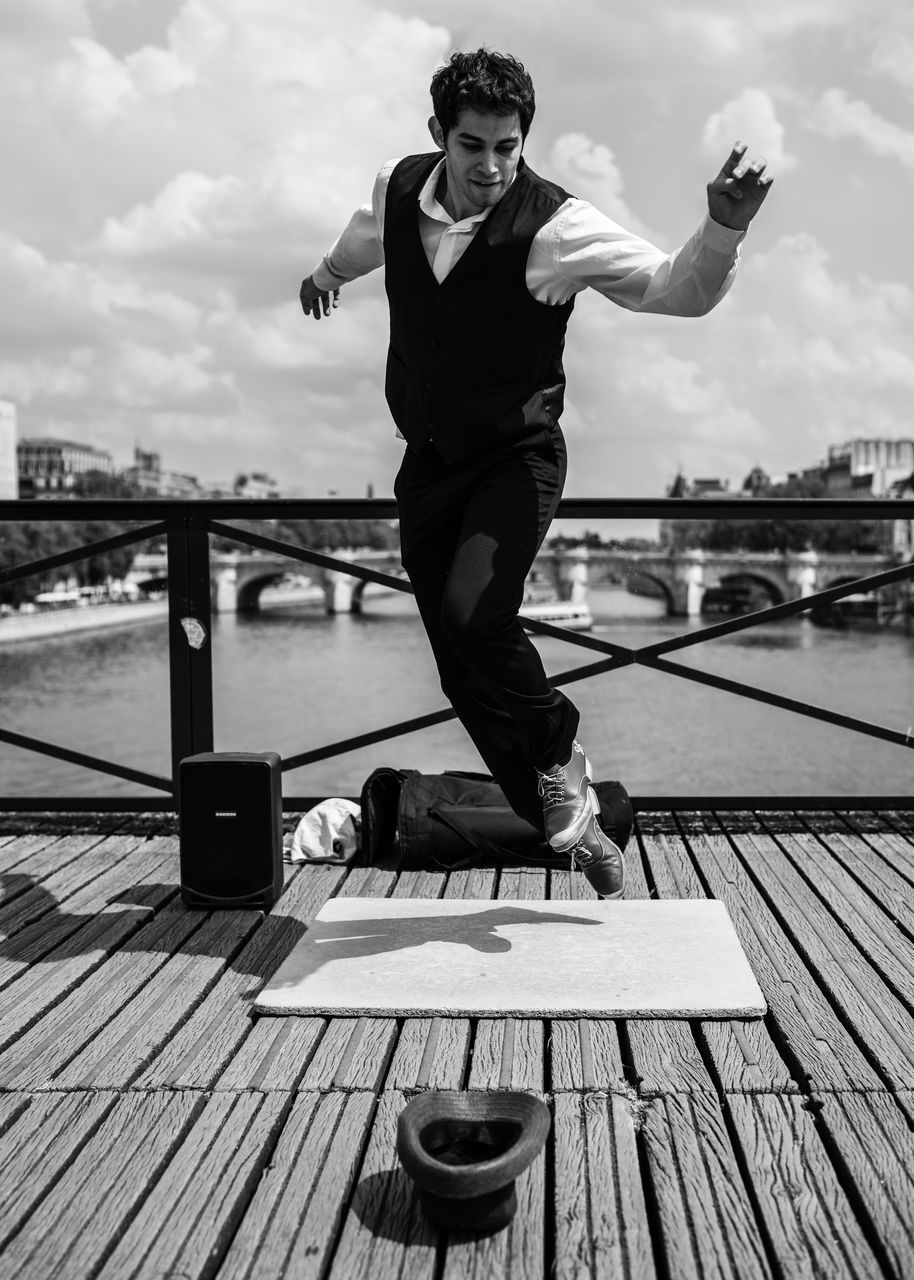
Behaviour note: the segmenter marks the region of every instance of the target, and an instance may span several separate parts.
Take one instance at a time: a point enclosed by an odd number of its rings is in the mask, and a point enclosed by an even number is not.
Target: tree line
[[[65,521],[12,521],[0,523],[0,572],[50,557],[84,544],[110,538],[133,527],[134,520],[73,520]],[[395,521],[371,520],[243,520],[234,522],[239,528],[311,549],[330,552],[349,547],[368,547],[374,549],[391,549],[399,547],[399,534]],[[74,578],[79,586],[97,586],[126,576],[142,543],[88,557],[42,575],[0,584],[0,603],[17,606],[64,578]],[[79,477],[72,493],[75,498],[117,499],[147,497],[122,478],[90,473]],[[211,538],[211,549],[226,553],[244,547],[232,539]],[[289,560],[290,573],[296,570],[296,562]]]

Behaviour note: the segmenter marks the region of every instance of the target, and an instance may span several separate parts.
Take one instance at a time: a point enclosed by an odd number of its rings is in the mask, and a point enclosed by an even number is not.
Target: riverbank
[[[168,617],[168,601],[163,599],[133,602],[96,604],[0,617],[0,644],[24,642],[87,631],[134,625]]]

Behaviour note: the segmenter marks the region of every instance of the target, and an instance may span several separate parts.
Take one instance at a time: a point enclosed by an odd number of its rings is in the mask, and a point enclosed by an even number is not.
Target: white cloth
[[[706,215],[694,235],[670,255],[608,218],[587,201],[569,197],[534,237],[527,259],[526,284],[534,299],[548,305],[559,305],[589,286],[619,305],[633,311],[680,316],[701,316],[715,306],[730,288],[738,265],[740,244],[746,233],[722,226]],[[389,178],[398,160],[383,165],[375,181],[371,203],[358,209],[339,238],[311,274],[316,287],[327,292],[383,265],[384,211]],[[443,280],[469,246],[491,209],[454,223],[435,196],[444,161],[443,157],[430,175],[419,195],[420,232],[425,252],[437,280]]]
[[[285,852],[286,860],[293,863],[308,861],[317,862],[348,863],[352,861],[359,847],[361,810],[358,804],[342,798],[331,798],[320,803],[302,817]]]

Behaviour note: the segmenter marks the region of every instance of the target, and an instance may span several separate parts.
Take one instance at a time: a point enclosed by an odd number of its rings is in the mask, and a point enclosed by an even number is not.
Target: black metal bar
[[[300,753],[283,759],[281,769],[285,772],[323,760],[432,726],[455,718],[456,714],[451,708],[447,708],[344,740],[305,752]]]
[[[82,544],[74,549],[9,569],[0,570],[0,585],[19,580],[125,546],[160,536],[166,532],[167,525],[160,522],[94,542]]]
[[[397,519],[397,504],[393,498],[255,499],[234,498],[195,500],[141,499],[89,500],[51,499],[0,501],[0,521],[115,520],[147,519],[170,522],[196,510],[211,519],[353,519],[358,520]],[[795,519],[816,521],[841,519],[882,520],[914,519],[914,499],[776,498],[733,499],[644,498],[563,498],[557,513],[557,519],[729,519],[750,520]]]
[[[239,529],[211,519],[207,524],[211,534],[233,539],[256,548],[267,550],[297,561],[343,573],[367,582],[377,583],[408,594],[413,594],[411,584],[406,580],[319,552],[280,540]]]
[[[156,789],[170,791],[171,785],[168,779],[140,771],[25,735],[0,728],[0,741],[55,758]]]
[[[844,795],[840,797],[812,795],[728,795],[634,795],[630,797],[635,812],[771,812],[788,813],[831,812],[835,813],[896,811],[914,813],[914,795]],[[177,810],[173,798],[135,796],[103,797],[16,796],[0,798],[0,813],[122,813],[126,814],[159,813],[175,814]],[[283,796],[283,809],[287,814],[304,812],[321,802],[325,796]],[[358,796],[345,797],[358,801]]]
[[[170,667],[172,784],[176,798],[178,794],[180,760],[188,756],[213,750],[213,721],[211,593],[209,561],[209,541],[203,513],[191,513],[188,503],[188,513],[181,522],[172,524],[168,529],[169,663]]]
[[[456,713],[449,707],[422,716],[403,721],[372,731],[285,758],[282,762],[282,771],[286,772],[367,746],[373,745],[456,718]],[[601,673],[621,664],[615,658],[606,661],[572,669],[550,678],[553,684],[569,683]]]
[[[660,658],[638,659],[639,664],[713,688],[774,706],[905,747],[914,748],[914,736],[910,731],[905,733],[877,725],[764,690],[706,672],[690,668]]]

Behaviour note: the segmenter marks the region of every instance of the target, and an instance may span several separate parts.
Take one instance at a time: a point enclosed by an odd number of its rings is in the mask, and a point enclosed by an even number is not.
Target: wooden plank
[[[544,1024],[540,1019],[507,1018],[479,1019],[472,1051],[472,1060],[468,1086],[469,1090],[488,1090],[493,1089],[543,1091]]]
[[[909,881],[914,881],[914,843],[896,832],[866,834],[866,840],[883,859],[900,875]]]
[[[787,1276],[827,1276],[831,1280],[876,1280],[885,1274],[872,1252],[819,1135],[807,1102],[799,1097],[761,1095],[729,1097],[728,1102],[736,1136],[752,1179],[755,1198],[782,1275]]]
[[[551,1022],[548,1045],[551,1065],[551,1089],[555,1092],[571,1090],[612,1092],[627,1096],[633,1091],[626,1078],[619,1038],[619,1023],[609,1019],[556,1019]]]
[[[371,866],[352,868],[339,888],[337,896],[389,897],[396,883],[396,872],[389,870]]]
[[[824,901],[871,963],[908,1004],[914,1003],[914,943],[897,927],[900,915],[907,917],[907,924],[914,927],[914,907],[910,901],[912,885],[883,867],[877,855],[859,840],[849,852],[838,843],[836,851],[807,834],[778,836],[777,842],[797,872],[810,881],[815,892]],[[842,851],[858,873],[856,878],[843,863]],[[829,844],[840,841],[840,836],[829,836]]]
[[[447,898],[484,899],[495,897],[497,885],[497,872],[495,868],[486,867],[457,870],[448,874],[446,887],[443,896]]]
[[[221,1280],[279,1280],[284,1277],[306,1280],[323,1275],[334,1248],[342,1217],[348,1205],[374,1109],[374,1098],[368,1094],[330,1094],[299,1093],[295,1097],[274,1151],[232,1239],[218,1273]],[[195,1274],[185,1268],[180,1274]]]
[[[3,902],[0,906],[0,931],[10,937],[28,924],[49,913],[58,912],[67,899],[122,858],[140,843],[139,837],[112,837],[104,839],[96,834],[67,837],[33,855],[3,876]]]
[[[644,1117],[643,1134],[668,1274],[672,1280],[692,1280],[696,1276],[731,1277],[735,1280],[767,1280],[773,1273],[730,1140],[719,1099],[703,1092],[690,1095],[665,1095],[650,1103]],[[827,1269],[814,1274],[831,1275]]]
[[[815,1100],[817,1124],[829,1135],[852,1182],[878,1238],[880,1251],[888,1259],[888,1272],[901,1278],[909,1273],[914,1261],[914,1138],[908,1118],[893,1095],[879,1094],[856,1095],[823,1095]]]
[[[883,1084],[822,993],[813,974],[800,957],[791,939],[780,927],[726,837],[696,834],[689,836],[690,851],[715,897],[724,902],[769,1005],[769,1020],[777,1035],[779,1052],[809,1086],[821,1090],[844,1089],[882,1089]]]
[[[441,1273],[442,1280],[489,1280],[493,1277],[505,1277],[511,1280],[545,1280],[545,1243],[547,1214],[545,1186],[546,1153],[544,1149],[515,1182],[517,1201],[516,1213],[507,1227],[500,1231],[486,1235],[459,1231],[446,1232],[444,1264]]]
[[[647,1095],[721,1088],[724,1092],[797,1091],[798,1086],[772,1040],[765,1021],[757,1019],[706,1020],[693,1024],[639,1021],[628,1024],[634,1066],[641,1091]],[[665,835],[643,837],[645,856],[659,898],[706,898],[704,886],[682,840]],[[714,1080],[705,1069],[702,1047],[709,1053],[714,1065]]]
[[[3,1100],[7,1105],[18,1104],[15,1123],[6,1129],[0,1142],[0,1249],[10,1239],[42,1201],[58,1178],[78,1159],[80,1152],[116,1104],[117,1094],[92,1092],[76,1094],[10,1095]]]
[[[544,1088],[544,1064],[545,1026],[541,1019],[502,1018],[480,1018],[476,1025],[468,1086],[470,1090],[491,1089],[515,1089],[542,1092]],[[503,869],[498,879],[497,900],[505,901],[544,900],[548,886],[547,871],[541,868]]]
[[[0,1254],[0,1279],[19,1280],[24,1276],[40,1276],[44,1280],[72,1280],[93,1274],[122,1234],[182,1142],[203,1102],[197,1093],[121,1094],[74,1160],[49,1187],[41,1165],[35,1173],[47,1189],[37,1201],[35,1209]],[[28,1186],[23,1189],[26,1196],[32,1196]]]
[[[548,1044],[550,1053],[551,1075],[550,1086],[553,1091],[578,1090],[603,1090],[629,1095],[632,1088],[625,1078],[617,1022],[604,1019],[555,1019],[550,1023]],[[550,872],[550,898],[557,901],[592,900],[598,896],[581,873],[555,869]],[[648,893],[635,840],[626,853],[626,898],[647,897]]]
[[[48,1073],[56,1088],[126,1088],[184,1023],[262,920],[259,910],[210,912],[197,930],[135,996],[100,1027],[98,1033],[60,1070]]]
[[[235,1091],[240,1090],[287,1091],[297,1087],[326,1028],[324,1018],[294,1017],[254,1018],[252,1029],[214,1084],[216,1090]]]
[[[173,855],[166,849],[135,851],[68,900],[66,911],[43,917],[0,944],[0,989],[16,983],[15,990],[0,996],[0,1021],[4,1026],[11,1009],[18,1010],[29,992],[46,994],[49,1007],[154,915],[155,911],[176,894],[176,886],[164,882]]]
[[[304,1089],[380,1089],[398,1036],[397,1021],[392,1018],[331,1018],[327,1031],[304,1076],[300,1087]],[[443,893],[446,882],[445,873],[430,871],[401,871],[394,881],[391,873],[379,873],[376,869],[366,868],[363,875],[351,875],[339,896],[413,898],[438,898]]]
[[[436,1273],[436,1255],[439,1232],[426,1221],[419,1207],[415,1184],[402,1168],[396,1154],[396,1124],[407,1098],[399,1091],[386,1091],[380,1097],[358,1184],[345,1217],[337,1248],[327,1280],[386,1280],[389,1276],[402,1280],[431,1280]],[[308,1280],[317,1273],[290,1271],[282,1275]],[[230,1272],[224,1280],[237,1280]]]
[[[914,887],[914,848],[910,864],[895,857],[883,838],[878,835],[863,837],[834,833],[820,838],[834,860],[865,885],[894,923],[903,927],[909,935],[914,933],[914,904],[911,900]],[[806,853],[806,838],[799,837]]]
[[[19,864],[43,849],[59,841],[63,838],[59,833],[34,833],[25,835],[16,836],[6,842],[0,850],[0,872],[6,872],[18,868]]]
[[[436,871],[402,870],[399,874],[394,888],[391,895],[396,898],[438,898],[443,896],[447,878],[445,873]],[[363,892],[360,896],[366,896]]]
[[[819,982],[843,1013],[858,1038],[894,1088],[914,1088],[914,1018],[874,970],[866,958],[770,836],[747,835],[736,837],[741,851],[774,904],[798,951],[815,971]]]
[[[252,1001],[304,933],[308,922],[344,880],[346,870],[333,865],[305,866],[288,882],[281,897],[247,944],[184,1025],[162,1049],[134,1083],[137,1088],[212,1088],[256,1026],[250,1014]],[[248,1074],[246,1085],[239,1068],[234,1077],[235,1087],[256,1088],[262,1071],[274,1069],[275,1032],[262,1032],[243,1061]],[[284,1087],[295,1088],[306,1064],[283,1059],[291,1070]],[[256,1048],[261,1047],[263,1056],[257,1057]],[[273,1082],[280,1087],[274,1071]]]
[[[263,1171],[271,1157],[290,1102],[287,1094],[219,1093],[209,1100],[97,1275],[108,1280],[148,1280],[165,1275],[195,1277],[212,1274],[214,1264],[227,1251]]]
[[[470,1049],[471,1025],[469,1018],[432,1017],[428,1018],[408,1018],[404,1020],[385,1082],[385,1088],[402,1091],[416,1091],[426,1089],[459,1089],[463,1086]]]
[[[425,1089],[459,1089],[463,1086],[470,1049],[471,1023],[468,1018],[404,1018],[385,1084],[385,1089],[410,1092]],[[497,878],[495,868],[470,868],[449,873],[443,895],[447,899],[485,899],[493,896]]]
[[[652,1280],[656,1275],[647,1208],[640,1173],[636,1134],[642,1108],[616,1095],[563,1093],[555,1095],[553,1135],[554,1156],[555,1280],[576,1280],[585,1276],[628,1280]]]
[[[396,1018],[359,1017],[359,1018],[332,1018],[300,1081],[299,1089],[316,1091],[345,1090],[378,1090],[384,1078],[398,1032]]]
[[[60,1002],[31,1024],[28,1008],[22,1014],[27,1030],[12,1041],[0,1054],[0,1088],[46,1088],[55,1074],[63,1069],[116,1013],[129,1003],[171,956],[185,945],[200,923],[184,910],[168,908],[135,934],[129,951],[117,953]]]

